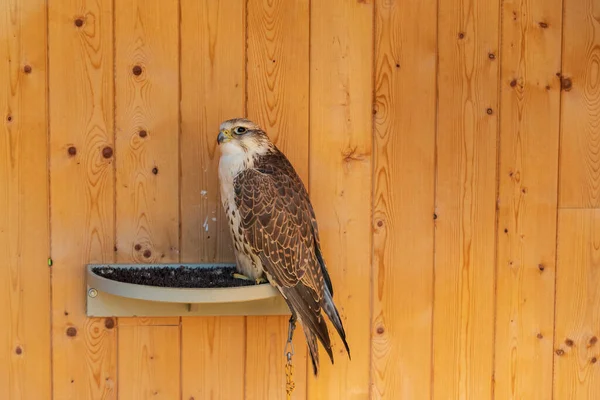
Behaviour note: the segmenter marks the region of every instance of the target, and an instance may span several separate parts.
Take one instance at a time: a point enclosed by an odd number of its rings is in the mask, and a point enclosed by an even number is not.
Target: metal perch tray
[[[87,291],[86,314],[92,317],[149,317],[172,316],[226,316],[289,315],[290,311],[280,293],[268,283],[264,284],[232,287],[165,287],[123,282],[108,278],[113,274],[100,274],[93,271],[99,269],[110,272],[124,272],[119,270],[156,270],[173,269],[172,275],[179,269],[211,268],[215,270],[235,267],[234,264],[216,264],[88,264],[86,269]]]

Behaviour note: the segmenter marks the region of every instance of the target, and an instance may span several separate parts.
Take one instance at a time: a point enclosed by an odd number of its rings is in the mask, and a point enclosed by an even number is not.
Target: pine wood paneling
[[[552,397],[552,351],[554,316],[554,302],[559,119],[560,97],[560,82],[555,73],[560,69],[561,43],[561,0],[513,0],[503,2],[503,16],[500,83],[501,93],[499,188],[497,237],[498,248],[497,271],[495,386],[496,399],[548,399]]]
[[[372,291],[373,301],[371,374],[373,399],[430,399],[431,353],[434,225],[434,173],[436,94],[436,28],[428,22],[436,19],[436,6],[434,2],[404,1],[376,2],[375,75],[375,141],[373,246],[374,250]]]
[[[462,398],[490,399],[492,395],[494,332],[494,285],[496,202],[496,164],[498,116],[498,58],[499,0],[472,1],[452,0],[440,0],[438,21],[438,48],[439,54],[436,210],[434,319],[433,343],[433,399]]]
[[[600,390],[600,345],[598,341],[600,334],[600,252],[600,210],[573,210],[559,210],[559,220],[556,302],[556,333],[554,341],[555,354],[554,399],[596,399]]]
[[[597,72],[600,55],[600,32],[598,28],[598,15],[600,11],[600,3],[595,0],[564,0],[563,47],[562,67],[561,128],[560,192],[559,203],[560,207],[575,207],[580,208],[591,207],[600,208],[600,131],[598,127],[600,123],[600,95],[599,84],[600,76]]]
[[[2,126],[0,130],[0,261],[0,320],[2,324],[0,330],[0,398],[17,399],[47,399],[51,398],[50,315],[48,306],[50,298],[50,271],[47,264],[49,252],[49,236],[47,140],[47,69],[46,65],[47,47],[47,23],[43,0],[24,0],[19,2],[1,2],[0,7],[0,38],[0,104]]]
[[[219,151],[216,140],[220,123],[227,119],[243,116],[245,99],[245,0],[181,0],[181,150],[181,182],[182,262],[234,262],[229,230],[219,196],[218,171]],[[245,317],[186,318],[182,320],[182,378],[184,399],[242,399],[244,395],[245,371]]]
[[[52,0],[48,6],[49,38],[50,180],[52,282],[52,306],[53,398],[58,399],[116,399],[116,338],[113,320],[85,318],[85,263],[114,262],[114,152],[113,133],[114,119],[112,13],[112,1],[84,2],[69,0]]]
[[[179,30],[179,12],[177,3],[154,1],[115,2],[115,67],[116,181],[116,239],[117,261],[125,263],[179,262]],[[180,364],[179,327],[160,326],[172,323],[171,319],[152,318],[139,321],[138,326],[120,327],[119,336],[119,398],[145,398],[153,394],[169,400],[179,395],[181,377]],[[156,352],[163,357],[158,360],[152,359],[152,352]]]
[[[345,327],[352,357],[350,361],[339,338],[332,332],[335,360],[334,366],[329,363],[322,350],[321,372],[317,380],[309,373],[308,391],[310,399],[365,399],[369,397],[370,367],[371,231],[372,151],[373,27],[374,7],[372,2],[362,1],[358,2],[313,0],[311,6],[310,69],[310,190],[319,226],[324,256],[334,287],[334,299]]]
[[[308,116],[309,92],[309,0],[300,0],[292,2],[282,0],[250,0],[247,4],[248,9],[247,66],[247,117],[260,125],[290,161],[308,188],[309,152],[309,120]],[[246,399],[284,398],[286,385],[284,348],[287,338],[288,317],[248,317],[246,347],[246,381],[252,383],[246,386]],[[306,397],[307,348],[303,330],[299,327],[294,336],[295,355],[293,359],[295,391],[294,398],[301,399]]]
[[[160,399],[168,400],[180,398],[180,346],[180,330],[178,326],[141,326],[119,326],[119,398],[135,400],[142,399]]]

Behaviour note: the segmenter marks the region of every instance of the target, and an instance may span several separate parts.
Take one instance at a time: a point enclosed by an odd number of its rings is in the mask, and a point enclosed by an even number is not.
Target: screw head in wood
[[[98,291],[94,288],[90,288],[88,291],[88,295],[90,298],[94,298],[97,297],[98,293]]]

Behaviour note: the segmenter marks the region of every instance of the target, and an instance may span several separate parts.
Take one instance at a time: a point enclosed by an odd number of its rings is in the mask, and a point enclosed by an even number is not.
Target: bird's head
[[[271,147],[271,143],[266,133],[255,123],[247,119],[239,118],[225,121],[220,125],[220,130],[217,139],[222,154],[254,154],[263,153]]]

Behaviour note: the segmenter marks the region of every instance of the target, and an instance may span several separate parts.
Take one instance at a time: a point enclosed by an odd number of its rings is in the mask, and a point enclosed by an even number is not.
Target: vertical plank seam
[[[46,31],[46,72],[45,76],[46,102],[45,106],[46,118],[46,142],[47,194],[47,212],[48,224],[47,228],[48,240],[48,258],[52,261],[52,222],[51,181],[51,136],[50,107],[50,32],[49,9],[49,0],[45,0],[45,7]],[[47,265],[48,270],[49,300],[49,326],[50,374],[50,399],[54,399],[54,373],[53,369],[54,365],[53,332],[54,321],[53,320],[53,269],[52,265]]]
[[[556,376],[555,372],[557,359],[554,351],[554,347],[556,339],[557,303],[558,262],[559,258],[558,249],[559,251],[559,221],[561,173],[561,156],[563,131],[562,126],[562,108],[563,104],[562,97],[563,92],[562,87],[563,60],[565,42],[564,41],[565,31],[564,27],[565,15],[565,0],[561,0],[561,16],[560,29],[561,43],[560,58],[561,62],[559,76],[559,87],[558,124],[558,133],[557,169],[556,215],[555,224],[555,249],[554,272],[554,300],[553,304],[554,310],[553,314],[552,355],[553,360],[552,364],[551,397],[553,400],[555,396]]]
[[[181,0],[178,0],[177,5],[178,53],[178,141],[177,157],[178,161],[178,237],[177,258],[180,263],[182,262],[182,174],[182,154],[181,150],[182,132],[182,109],[181,105],[182,101],[182,42],[181,27],[182,23],[181,10]],[[183,329],[182,316],[179,316],[179,366],[179,376],[180,380],[179,385],[179,399],[183,400],[183,393],[184,387],[183,382],[184,378],[183,369],[183,356],[184,352],[183,345]]]
[[[312,133],[311,126],[312,128],[311,119],[311,77],[312,65],[311,61],[312,47],[312,0],[308,0],[308,78],[308,85],[307,96],[308,106],[307,119],[308,135],[307,152],[308,162],[306,175],[307,177],[306,186],[310,197],[312,192],[311,187],[311,141]],[[305,400],[309,400],[309,390],[310,374],[312,370],[311,361],[311,357],[307,347],[307,356],[304,364],[304,368],[306,372],[305,387]]]
[[[116,167],[118,154],[116,145],[117,143],[116,137],[117,131],[117,100],[116,102],[117,94],[117,48],[116,43],[117,39],[116,32],[116,0],[112,0],[111,8],[112,14],[112,57],[113,68],[112,75],[112,82],[113,88],[112,92],[113,100],[112,131],[113,141],[112,146],[114,155],[112,168],[113,170],[113,207],[112,211],[113,215],[113,249],[119,250],[117,246],[117,175]],[[119,318],[116,318],[116,332],[114,340],[115,352],[115,376],[114,395],[115,399],[119,399],[119,339],[120,334],[119,325]],[[113,250],[112,257],[112,262],[116,261],[116,254]]]
[[[375,222],[375,213],[376,179],[377,160],[376,129],[376,114],[372,111],[376,109],[377,93],[376,83],[377,69],[377,31],[376,27],[377,19],[377,0],[374,0],[372,11],[372,79],[371,124],[371,152],[372,156],[371,165],[371,195],[370,226],[371,230],[370,241],[370,248],[371,252],[370,263],[369,296],[369,311],[370,315],[369,320],[369,363],[368,398],[372,400],[373,396],[372,390],[374,379],[373,341],[374,313],[374,292],[373,288],[374,282],[375,257],[374,240],[375,231],[373,229]]]
[[[434,400],[434,364],[435,360],[434,343],[434,330],[435,316],[434,312],[435,308],[436,260],[436,226],[437,204],[438,159],[438,151],[439,119],[439,26],[440,0],[436,0],[436,9],[435,58],[435,101],[434,99],[435,115],[434,140],[433,147],[434,167],[433,188],[433,210],[432,220],[433,225],[432,248],[433,253],[432,260],[431,306],[430,327],[430,399]]]
[[[501,123],[502,103],[501,96],[502,90],[503,34],[504,20],[503,16],[504,0],[500,0],[498,7],[498,35],[497,42],[498,46],[497,51],[498,55],[497,74],[497,106],[498,110],[497,114],[496,149],[495,203],[494,207],[495,213],[494,236],[494,253],[493,282],[494,292],[493,301],[492,354],[492,359],[491,394],[491,399],[495,399],[496,377],[496,342],[498,326],[497,323],[497,316],[498,312],[497,308],[498,286],[497,278],[498,278],[498,270],[499,248],[498,244],[499,238],[498,232],[500,215],[499,210],[500,182],[501,160]]]

